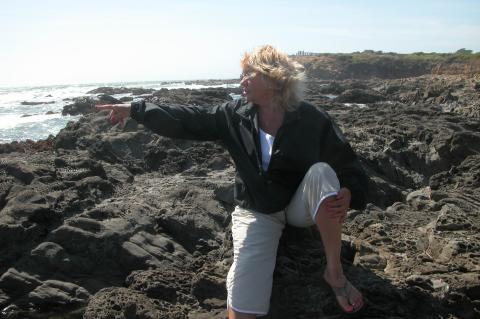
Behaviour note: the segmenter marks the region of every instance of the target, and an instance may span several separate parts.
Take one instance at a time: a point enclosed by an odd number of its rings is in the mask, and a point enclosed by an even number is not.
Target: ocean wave
[[[99,87],[120,87],[153,89],[157,90],[164,89],[180,89],[227,88],[238,87],[239,83],[224,83],[220,80],[215,81],[158,81],[136,82],[98,83],[67,85],[61,85],[26,87],[16,87],[0,88],[0,143],[4,143],[29,139],[36,140],[46,138],[50,134],[55,134],[66,125],[68,121],[77,120],[80,116],[64,116],[60,114],[65,105],[71,103],[71,99],[83,96],[94,96],[86,93]],[[116,94],[115,99],[127,96],[137,97],[130,94]]]

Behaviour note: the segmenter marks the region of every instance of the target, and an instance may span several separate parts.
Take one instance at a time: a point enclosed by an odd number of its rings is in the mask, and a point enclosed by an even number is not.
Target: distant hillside
[[[361,52],[332,54],[328,53],[321,53],[319,54],[300,52],[293,57],[305,66],[308,76],[319,79],[334,79],[339,80],[352,78],[357,79],[375,78],[388,79],[418,76],[429,74],[457,74],[472,77],[480,76],[480,53],[472,53],[471,50],[460,49],[455,53],[426,53],[420,52],[409,54],[386,53],[379,51],[368,50]]]

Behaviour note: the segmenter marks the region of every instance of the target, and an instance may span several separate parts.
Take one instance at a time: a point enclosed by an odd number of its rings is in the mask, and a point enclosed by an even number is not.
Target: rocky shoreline
[[[218,143],[177,140],[157,136],[130,119],[123,128],[109,125],[106,112],[92,112],[96,101],[78,99],[68,109],[85,115],[77,122],[72,122],[56,136],[44,141],[0,144],[0,318],[224,318],[226,303],[225,278],[232,259],[232,248],[229,213],[233,210],[232,193],[234,169],[228,153]],[[365,318],[480,318],[480,89],[475,79],[456,76],[425,75],[413,78],[378,80],[308,81],[306,100],[326,109],[341,127],[358,154],[370,177],[370,203],[364,211],[349,211],[343,239],[343,260],[347,276],[365,294],[366,306],[361,316]],[[342,318],[328,286],[321,279],[325,262],[319,237],[312,229],[286,228],[279,250],[269,318]],[[217,88],[194,90],[164,90],[141,92],[147,100],[155,103],[211,106],[227,101],[240,90]],[[101,100],[116,92],[112,88],[100,88],[95,92]]]

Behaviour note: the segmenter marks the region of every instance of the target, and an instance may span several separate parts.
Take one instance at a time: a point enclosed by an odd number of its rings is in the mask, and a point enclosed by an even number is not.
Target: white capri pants
[[[237,206],[232,214],[232,229],[234,258],[227,277],[228,307],[237,312],[258,315],[266,315],[269,309],[274,270],[279,240],[286,223],[298,227],[307,227],[315,224],[316,214],[320,205],[327,197],[337,195],[340,185],[336,174],[328,164],[320,162],[311,166],[286,209],[273,214],[264,214],[241,208]]]

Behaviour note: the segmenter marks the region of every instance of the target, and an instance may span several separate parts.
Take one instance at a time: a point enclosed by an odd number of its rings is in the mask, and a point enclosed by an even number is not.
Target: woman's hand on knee
[[[338,219],[340,223],[344,222],[347,216],[347,212],[350,206],[351,197],[351,193],[349,189],[345,188],[341,188],[336,196],[332,196],[326,199],[322,205],[325,205],[325,213],[329,218]]]

